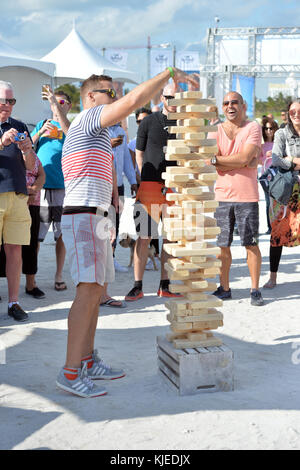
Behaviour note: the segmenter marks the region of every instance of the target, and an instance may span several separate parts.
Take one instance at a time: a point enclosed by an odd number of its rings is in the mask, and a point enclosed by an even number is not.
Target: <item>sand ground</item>
[[[21,305],[29,312],[30,320],[20,325],[7,317],[7,295],[6,280],[0,280],[0,389],[0,449],[124,449],[128,450],[155,449],[300,449],[300,325],[299,320],[300,248],[284,249],[277,286],[273,291],[264,291],[265,305],[259,308],[251,306],[249,300],[249,278],[244,249],[239,246],[239,238],[235,237],[233,248],[233,264],[231,273],[233,300],[225,302],[223,307],[224,325],[216,333],[234,353],[235,390],[231,392],[205,393],[200,395],[180,397],[163,382],[157,370],[156,337],[167,333],[166,307],[156,294],[160,273],[146,270],[144,281],[145,299],[127,305],[124,309],[105,307],[101,309],[96,337],[96,345],[104,360],[126,370],[125,378],[105,384],[109,395],[91,400],[81,399],[57,390],[54,384],[57,374],[65,359],[67,316],[75,291],[71,281],[67,263],[63,272],[69,289],[57,293],[53,288],[55,262],[52,232],[41,247],[38,286],[47,292],[44,300],[33,299],[24,294],[24,278],[21,283],[20,296]],[[109,293],[121,300],[133,284],[133,271],[131,267],[128,273],[116,273],[116,280],[109,288]],[[263,258],[261,285],[268,279],[268,259],[269,237],[263,234],[259,239]],[[128,197],[121,223],[121,232],[134,230],[129,214],[132,200]],[[125,266],[129,259],[129,250],[118,246],[116,259]],[[261,233],[266,231],[264,203],[261,199]]]

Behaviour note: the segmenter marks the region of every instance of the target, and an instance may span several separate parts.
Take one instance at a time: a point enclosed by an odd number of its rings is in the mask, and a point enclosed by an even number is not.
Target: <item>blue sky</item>
[[[51,51],[72,30],[73,20],[76,20],[76,28],[89,43],[100,51],[103,47],[132,46],[145,46],[149,35],[153,44],[170,42],[178,49],[199,50],[203,61],[205,58],[207,29],[215,25],[214,19],[217,15],[220,19],[219,27],[264,26],[300,26],[300,0],[251,0],[247,2],[234,0],[146,0],[142,2],[135,0],[120,1],[94,0],[17,0],[9,2],[1,0],[1,17],[0,38],[23,53],[39,58]],[[146,49],[131,49],[129,55],[129,68],[139,73],[145,80],[146,76]]]

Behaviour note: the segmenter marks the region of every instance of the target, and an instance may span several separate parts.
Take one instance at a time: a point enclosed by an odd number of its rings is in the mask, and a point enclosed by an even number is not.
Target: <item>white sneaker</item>
[[[128,268],[124,267],[119,264],[115,258],[114,259],[114,266],[116,271],[121,272],[128,272]]]

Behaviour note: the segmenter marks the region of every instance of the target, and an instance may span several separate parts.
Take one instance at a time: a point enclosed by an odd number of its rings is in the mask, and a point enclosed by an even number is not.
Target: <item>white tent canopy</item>
[[[27,56],[19,52],[4,42],[0,40],[0,80],[11,82],[13,86],[14,92],[17,102],[13,110],[13,117],[21,120],[27,124],[35,125],[36,122],[49,116],[49,108],[41,98],[41,88],[44,83],[52,83],[52,79],[55,71],[55,65],[46,61],[44,62]]]
[[[84,80],[93,74],[102,74],[111,76],[116,81],[131,83],[138,83],[138,78],[133,72],[117,68],[110,62],[98,53],[94,48],[90,46],[76,30],[74,26],[71,33],[53,50],[41,59],[43,61],[53,62],[56,66],[55,77],[57,86],[67,83]]]

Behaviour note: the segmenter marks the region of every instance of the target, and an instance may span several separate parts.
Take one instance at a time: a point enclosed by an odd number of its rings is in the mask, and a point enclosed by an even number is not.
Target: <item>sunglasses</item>
[[[64,105],[65,103],[70,104],[69,101],[68,101],[64,99],[59,99],[61,100],[57,100],[59,104]]]
[[[135,121],[137,122],[135,123],[140,124],[142,121],[142,119],[140,119]]]
[[[237,105],[239,104],[239,100],[235,99],[235,100],[228,101],[224,101],[223,104],[224,107],[226,107],[230,105]]]
[[[291,116],[294,116],[298,114],[299,116],[300,112],[300,109],[299,111],[295,110],[290,110],[289,113]]]
[[[116,91],[113,89],[94,89],[96,90],[92,90],[92,92],[104,93],[111,97],[111,98],[115,98],[116,96]]]
[[[263,128],[267,131],[272,131],[275,130],[271,127],[265,127]]]
[[[164,98],[169,100],[174,99],[174,96],[170,95],[164,95]]]
[[[0,98],[0,104],[6,105],[4,104],[15,105],[16,103],[16,99],[14,98],[12,99]]]

